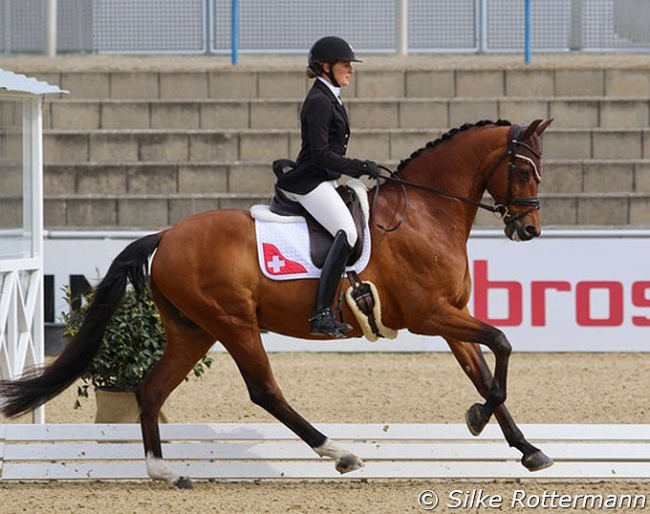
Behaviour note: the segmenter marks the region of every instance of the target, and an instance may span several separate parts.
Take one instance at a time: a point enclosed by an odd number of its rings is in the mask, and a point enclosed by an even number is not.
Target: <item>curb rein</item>
[[[373,222],[376,227],[386,232],[391,232],[397,229],[403,223],[408,207],[408,195],[406,186],[411,187],[461,201],[493,213],[507,225],[515,222],[524,217],[534,210],[539,210],[541,206],[539,197],[511,198],[511,191],[512,178],[517,169],[516,162],[517,157],[525,160],[533,165],[535,180],[539,183],[541,178],[536,165],[530,158],[517,153],[517,148],[521,146],[538,159],[542,158],[541,153],[528,144],[517,139],[518,134],[512,134],[517,128],[519,133],[526,127],[518,126],[513,126],[508,135],[508,146],[505,152],[492,167],[487,175],[486,184],[506,157],[509,158],[508,171],[508,183],[506,197],[502,204],[496,201],[494,205],[479,202],[442,190],[403,180],[396,177],[397,172],[382,165],[377,166],[388,172],[389,176],[379,177],[385,180],[400,184],[402,188],[405,200],[399,221],[392,227],[387,227],[376,222],[374,214],[377,200],[380,190],[379,180],[376,186],[371,209]],[[529,206],[530,208],[516,215],[510,214],[508,205],[518,205]]]

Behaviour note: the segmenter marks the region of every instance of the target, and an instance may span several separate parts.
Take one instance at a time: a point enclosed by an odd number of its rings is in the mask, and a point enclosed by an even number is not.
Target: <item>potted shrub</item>
[[[98,352],[87,369],[81,376],[84,384],[78,387],[75,408],[81,407],[80,399],[88,396],[90,386],[94,389],[97,401],[96,423],[139,423],[139,411],[134,393],[142,379],[150,369],[160,358],[166,346],[166,339],[159,314],[151,297],[150,289],[146,287],[142,298],[138,298],[133,288],[128,288],[122,305],[115,314],[108,325]],[[84,317],[92,292],[79,299],[73,299],[69,288],[65,288],[64,292],[69,311],[61,315],[64,326],[64,338],[72,337],[78,332]],[[193,369],[194,376],[200,377],[212,363],[212,359],[206,355]],[[161,421],[165,422],[166,418],[161,413]]]

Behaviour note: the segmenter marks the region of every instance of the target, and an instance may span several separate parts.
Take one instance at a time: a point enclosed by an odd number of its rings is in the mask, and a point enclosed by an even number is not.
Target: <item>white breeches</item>
[[[283,190],[283,192],[289,199],[299,203],[334,237],[338,231],[342,230],[346,233],[348,245],[353,247],[357,240],[357,232],[355,223],[351,214],[344,202],[336,190],[337,185],[336,181],[328,181],[320,184],[314,189],[308,193],[303,195],[289,192]]]

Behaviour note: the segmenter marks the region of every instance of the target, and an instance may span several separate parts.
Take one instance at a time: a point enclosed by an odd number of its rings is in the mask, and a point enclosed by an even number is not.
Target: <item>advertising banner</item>
[[[646,264],[650,251],[650,231],[584,231],[547,231],[539,239],[524,243],[510,242],[501,231],[475,231],[469,239],[468,250],[473,291],[469,307],[476,317],[502,330],[511,342],[514,351],[591,352],[650,351],[650,267]],[[131,241],[144,233],[87,234],[85,238],[79,233],[52,233],[45,239],[45,274],[49,280],[54,312],[58,314],[66,308],[60,288],[80,278],[92,285],[96,284],[117,254]],[[396,340],[371,343],[364,339],[315,343],[271,334],[263,334],[268,351],[444,351],[448,349],[444,340],[401,331]],[[409,262],[394,263],[407,275]]]

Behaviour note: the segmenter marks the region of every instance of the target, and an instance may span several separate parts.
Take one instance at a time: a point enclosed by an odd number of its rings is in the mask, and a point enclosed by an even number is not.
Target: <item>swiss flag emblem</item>
[[[287,259],[283,255],[275,245],[268,243],[262,243],[265,268],[270,275],[282,275],[307,273],[307,269],[298,262]]]

